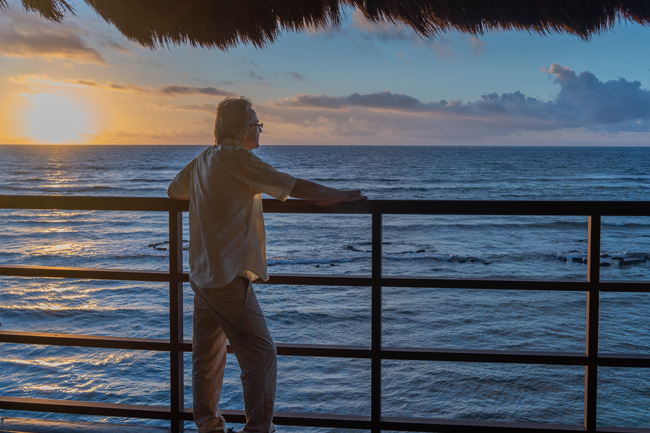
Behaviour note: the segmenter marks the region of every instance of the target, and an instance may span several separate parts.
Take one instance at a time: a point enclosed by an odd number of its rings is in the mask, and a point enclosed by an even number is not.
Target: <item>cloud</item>
[[[160,110],[168,111],[172,110],[189,111],[208,113],[212,115],[216,114],[217,105],[208,103],[202,104],[188,104],[178,105],[174,104],[154,103],[150,103],[145,106]]]
[[[288,70],[283,73],[295,79],[302,81],[310,81],[307,77],[300,73],[293,71]]]
[[[122,53],[123,54],[128,54],[132,52],[128,49],[128,48],[121,44],[112,40],[109,40],[103,43],[107,47]]]
[[[637,81],[628,81],[622,78],[605,82],[600,81],[593,73],[586,71],[577,74],[569,68],[565,68],[555,63],[543,70],[554,77],[554,82],[562,87],[554,103],[555,113],[564,119],[565,124],[583,126],[602,126],[631,122],[642,122],[650,120],[650,91],[641,88],[641,83]]]
[[[100,88],[102,89],[120,91],[138,93],[153,93],[150,89],[134,85],[129,83],[123,84],[108,82],[101,83],[94,80],[88,79],[76,79],[72,80],[64,80],[65,83],[73,84],[83,86]]]
[[[53,59],[61,59],[81,63],[91,63],[104,64],[105,60],[99,52],[87,45],[77,33],[75,28],[68,26],[53,24],[32,16],[11,11],[4,11],[0,24],[0,55],[12,57],[33,58],[41,57]]]
[[[189,104],[178,106],[177,105],[176,109],[191,111],[208,112],[206,113],[215,114],[218,105],[212,104],[205,103],[207,104]]]
[[[191,86],[171,85],[160,88],[160,93],[171,96],[186,95],[196,95],[219,96],[234,96],[235,94],[231,92],[221,89],[212,87],[197,87]]]
[[[471,50],[472,54],[478,56],[482,54],[484,49],[484,44],[481,40],[474,36],[468,36],[467,39],[467,43]]]
[[[275,102],[277,106],[291,107],[336,109],[340,109],[346,107],[361,107],[373,109],[386,110],[417,113],[443,113],[446,111],[456,115],[461,111],[468,112],[467,106],[463,106],[462,102],[458,101],[448,101],[444,100],[428,103],[424,103],[413,97],[405,94],[396,94],[387,90],[382,92],[367,94],[363,94],[355,93],[348,96],[340,97],[321,95],[316,95],[302,94],[289,98],[281,99]]]
[[[178,85],[169,85],[159,88],[138,86],[130,83],[99,82],[92,79],[71,79],[55,80],[45,75],[28,74],[11,77],[12,82],[21,84],[42,85],[72,85],[97,88],[112,91],[117,91],[142,94],[158,94],[162,96],[190,96],[194,95],[223,97],[224,96],[234,96],[235,93],[212,87],[198,87]]]
[[[587,71],[583,72],[578,75],[569,68],[565,68],[557,64],[553,64],[543,70],[554,77],[554,82],[560,86],[560,91],[554,99],[546,101],[527,96],[519,91],[499,94],[495,93],[486,93],[474,102],[448,101],[423,102],[409,95],[392,93],[388,91],[366,94],[356,93],[343,97],[303,94],[276,101],[275,104],[279,107],[340,109],[352,107],[360,107],[401,112],[424,113],[457,117],[468,117],[486,119],[502,119],[506,118],[528,120],[538,125],[543,122],[544,128],[553,129],[572,127],[602,128],[606,125],[620,124],[632,121],[636,123],[650,121],[650,90],[643,89],[638,81],[628,81],[623,78],[605,82],[598,80],[595,75]]]
[[[459,100],[424,102],[410,95],[388,91],[365,94],[355,93],[343,96],[301,94],[271,102],[264,107],[268,113],[299,129],[315,128],[321,133],[336,136],[347,135],[354,141],[368,134],[380,140],[420,140],[428,143],[449,140],[481,141],[524,133],[562,131],[573,131],[573,135],[592,133],[627,134],[650,132],[650,90],[641,88],[641,83],[620,78],[609,81],[601,81],[592,73],[587,71],[577,74],[567,67],[554,64],[542,70],[552,77],[559,90],[556,96],[547,100],[527,96],[518,90],[505,93],[487,93],[470,103]],[[324,132],[325,125],[331,125],[330,131]]]
[[[352,15],[352,27],[361,33],[361,37],[367,40],[374,39],[382,43],[401,42],[411,42],[415,47],[428,48],[439,58],[446,58],[454,56],[459,52],[458,47],[464,38],[472,54],[476,56],[483,54],[484,43],[474,36],[461,35],[456,33],[441,33],[432,38],[425,38],[416,33],[414,30],[401,23],[393,23],[385,21],[377,23],[373,23],[366,19],[362,12],[357,9],[355,9]],[[346,34],[346,28],[336,33],[330,34]]]
[[[212,133],[209,129],[201,130],[178,128],[165,131],[158,130],[149,127],[139,130],[101,130],[96,133],[83,135],[84,142],[92,144],[203,144],[213,142]]]
[[[373,23],[366,19],[362,12],[357,9],[355,9],[352,16],[352,26],[358,30],[362,31],[366,35],[371,35],[383,42],[402,41],[406,41],[416,39],[420,41],[423,39],[417,35],[409,28],[405,26],[388,22]]]

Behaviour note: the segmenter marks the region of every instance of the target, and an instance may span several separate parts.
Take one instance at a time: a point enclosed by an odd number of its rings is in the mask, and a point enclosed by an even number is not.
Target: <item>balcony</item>
[[[273,200],[264,200],[265,213],[365,214],[371,216],[371,276],[330,275],[296,275],[274,274],[267,283],[277,285],[362,286],[371,288],[371,344],[364,346],[276,343],[279,356],[328,357],[370,360],[370,415],[354,415],[276,412],[274,422],[279,425],[343,428],[380,431],[529,432],[549,431],[554,432],[638,432],[646,429],[597,427],[598,367],[650,368],[650,355],[599,353],[599,301],[601,292],[650,292],[650,282],[604,281],[600,278],[601,224],[602,216],[650,216],[650,202],[510,201],[421,201],[375,200],[352,203],[326,203],[292,200],[283,203]],[[505,279],[458,279],[400,276],[385,276],[382,270],[382,216],[391,214],[422,215],[471,215],[584,216],[588,218],[588,244],[587,277],[584,281]],[[585,352],[557,352],[443,349],[400,347],[388,347],[382,344],[382,291],[383,287],[558,291],[582,292],[587,294],[586,313]],[[0,343],[48,345],[169,352],[170,406],[115,404],[0,396],[0,409],[169,420],[171,431],[183,430],[183,422],[193,419],[191,409],[185,407],[183,392],[183,354],[191,351],[191,341],[183,340],[183,283],[188,281],[188,274],[183,271],[182,229],[183,213],[187,211],[187,203],[163,198],[28,196],[0,196],[0,209],[100,210],[144,212],[166,212],[169,216],[169,268],[167,272],[59,267],[0,265],[0,276],[92,279],[162,282],[169,284],[169,339],[118,338],[101,336],[0,331]],[[584,422],[581,426],[538,423],[520,423],[383,416],[382,411],[382,361],[395,360],[577,366],[584,366]],[[228,422],[244,423],[244,411],[230,410],[223,413]]]

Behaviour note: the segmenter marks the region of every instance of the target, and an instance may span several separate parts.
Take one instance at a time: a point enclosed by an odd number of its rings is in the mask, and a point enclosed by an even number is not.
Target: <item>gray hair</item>
[[[220,102],[216,112],[215,126],[214,131],[215,143],[219,144],[224,140],[228,138],[239,140],[242,133],[244,133],[253,121],[252,102],[241,95],[240,97],[229,97]]]

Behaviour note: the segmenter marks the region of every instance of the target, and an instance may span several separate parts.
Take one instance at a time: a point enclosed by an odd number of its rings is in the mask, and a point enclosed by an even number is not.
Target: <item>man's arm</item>
[[[178,173],[168,186],[167,191],[168,196],[173,199],[184,200],[190,200],[190,178],[194,161],[192,161],[182,170]]]
[[[342,190],[325,186],[317,183],[302,179],[296,179],[295,185],[289,195],[294,198],[312,200],[321,200],[342,201],[349,202],[367,199],[367,197],[362,194],[360,190]]]

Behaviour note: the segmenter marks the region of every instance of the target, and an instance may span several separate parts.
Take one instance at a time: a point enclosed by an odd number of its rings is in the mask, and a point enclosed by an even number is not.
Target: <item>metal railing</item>
[[[374,433],[382,430],[460,432],[537,432],[541,431],[564,432],[638,432],[646,429],[597,427],[598,367],[650,367],[650,355],[604,354],[598,352],[599,292],[650,292],[650,282],[600,281],[601,216],[650,216],[650,202],[560,201],[425,201],[371,200],[353,203],[326,203],[292,200],[283,203],[273,200],[264,200],[264,211],[268,213],[307,213],[370,214],[372,219],[372,271],[369,277],[334,275],[272,275],[267,284],[347,286],[371,286],[371,346],[347,346],[277,343],[278,355],[369,359],[371,366],[371,416],[310,413],[276,412],[274,422],[281,425],[366,429]],[[583,281],[500,279],[460,279],[384,276],[382,272],[382,214],[463,215],[588,216],[588,277]],[[569,291],[587,292],[586,349],[584,353],[483,350],[462,350],[386,347],[382,345],[382,287],[493,289]],[[569,425],[394,417],[382,416],[382,360],[408,360],[585,366],[584,425]],[[183,340],[182,289],[189,276],[182,271],[182,215],[187,209],[187,202],[157,198],[32,196],[0,196],[0,209],[34,209],[169,212],[169,272],[0,265],[0,275],[39,277],[150,281],[169,282],[170,340],[0,331],[0,342],[11,343],[158,351],[170,353],[170,403],[168,407],[9,397],[0,397],[0,409],[36,411],[170,420],[172,432],[183,428],[183,421],[192,419],[191,410],[184,407],[183,386],[183,353],[191,351],[191,342]],[[223,410],[228,422],[245,423],[244,411]]]

